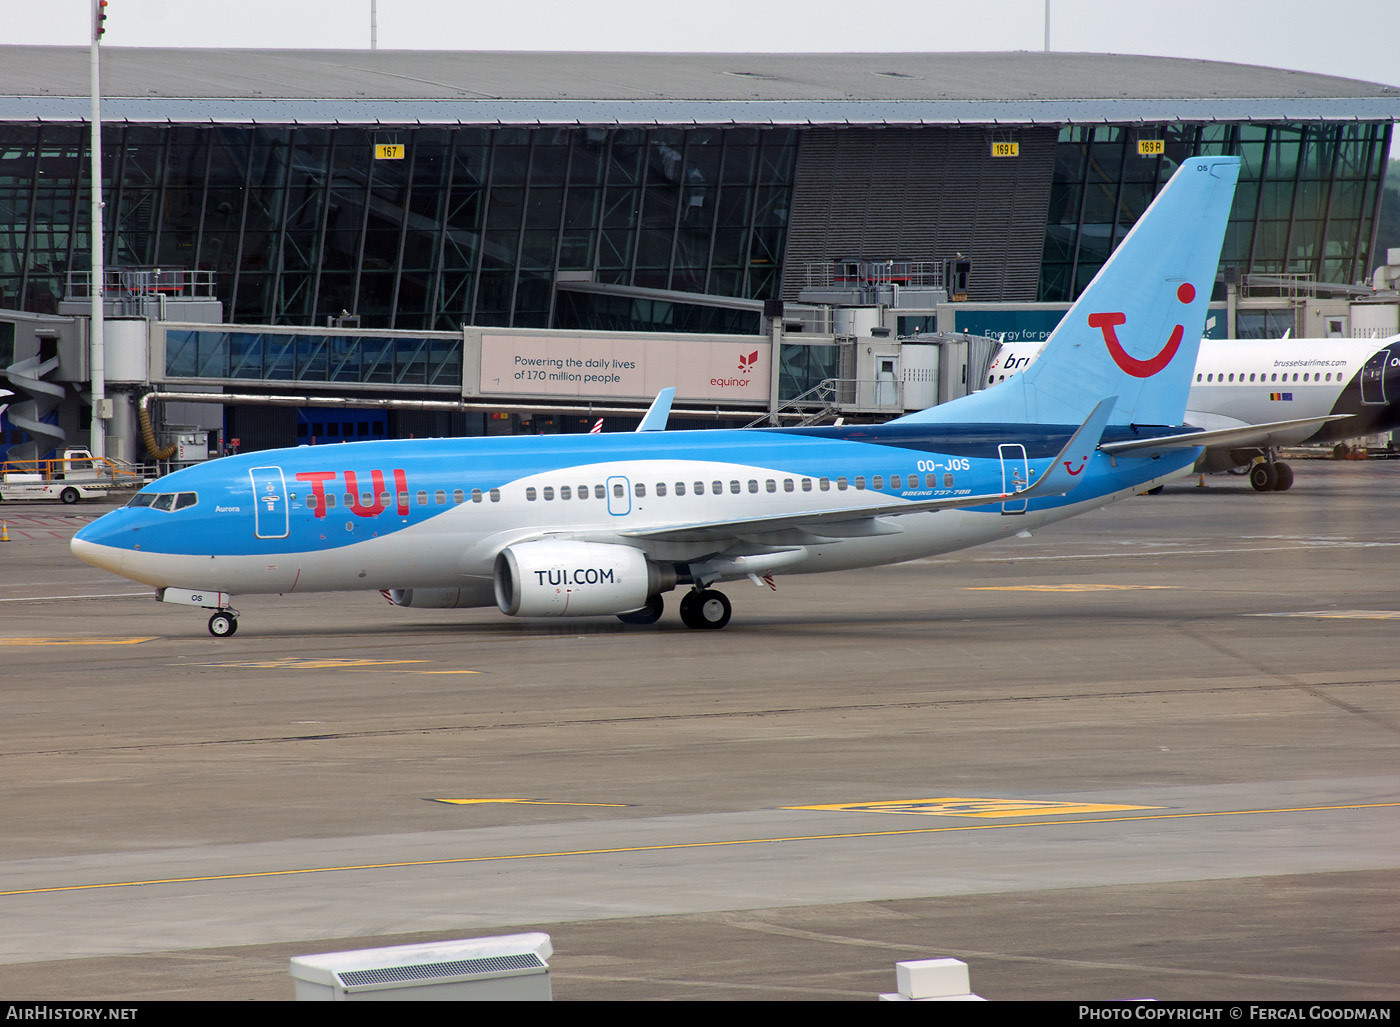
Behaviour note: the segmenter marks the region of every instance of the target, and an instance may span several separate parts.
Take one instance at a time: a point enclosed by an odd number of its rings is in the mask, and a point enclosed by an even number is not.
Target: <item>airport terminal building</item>
[[[451,385],[473,375],[460,348],[437,342],[475,327],[765,335],[778,302],[848,286],[930,288],[968,304],[1063,303],[1075,299],[1185,156],[1240,154],[1244,166],[1221,262],[1225,275],[1291,275],[1340,286],[1365,280],[1385,256],[1373,253],[1381,192],[1400,90],[1364,82],[1235,64],[1138,56],[1040,53],[870,54],[598,54],[103,48],[102,150],[105,264],[144,275],[146,301],[167,289],[217,304],[218,319],[235,324],[418,334],[422,375],[368,359],[388,385]],[[71,315],[86,296],[89,261],[88,48],[0,46],[0,309],[12,312],[8,359],[18,361],[43,318]],[[236,380],[234,344],[213,379]],[[1259,319],[1230,328],[1259,335],[1276,327]],[[179,321],[147,302],[133,313]],[[2,443],[30,437],[8,423]],[[289,379],[307,381],[294,357]]]

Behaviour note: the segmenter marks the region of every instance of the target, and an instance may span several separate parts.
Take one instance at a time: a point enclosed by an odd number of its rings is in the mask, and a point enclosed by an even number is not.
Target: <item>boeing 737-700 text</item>
[[[723,628],[732,610],[717,582],[888,564],[969,547],[1101,507],[1187,473],[1212,435],[1181,425],[1238,169],[1237,158],[1205,157],[1186,160],[1053,333],[1040,360],[1017,381],[880,425],[364,442],[243,454],[176,471],[77,533],[71,548],[83,560],[152,586],[164,602],[214,609],[208,628],[217,637],[237,630],[234,594],[382,590],[395,605],[433,608],[496,606],[507,615],[533,617],[616,615],[628,623],[652,623],[662,615],[664,593],[685,586],[680,618],[690,628]]]

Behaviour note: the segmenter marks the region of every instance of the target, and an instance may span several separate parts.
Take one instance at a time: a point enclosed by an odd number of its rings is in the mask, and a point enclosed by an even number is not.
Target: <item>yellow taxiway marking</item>
[[[927,828],[909,828],[890,830],[675,843],[595,849],[547,851],[290,869],[189,877],[123,881],[0,891],[0,897],[142,886],[280,877],[322,873],[455,865],[501,861],[702,849],[735,846],[920,835],[987,830],[1008,830],[1107,823],[1353,810],[1398,807],[1400,802],[1375,803],[1186,813],[1154,814],[1081,820],[965,824]]]
[[[419,664],[430,662],[426,660],[381,660],[325,658],[280,658],[265,660],[224,661],[177,664],[182,667],[234,668],[247,669],[352,669],[390,665]]]
[[[149,636],[145,637],[102,637],[80,638],[66,637],[0,638],[0,646],[50,646],[73,645],[124,645],[137,644],[152,640],[158,636]]]
[[[968,587],[964,590],[1048,592],[1087,592],[1133,590],[1168,590],[1177,586],[1146,585],[1124,585],[1081,583],[1071,583],[1056,585],[1021,585]]]
[[[1340,610],[1332,609],[1311,611],[1249,614],[1247,616],[1337,619],[1395,620],[1400,618],[1400,611],[1372,610]]]
[[[942,797],[927,799],[781,807],[790,810],[805,810],[966,817],[986,819],[1115,812],[1164,808],[1152,806],[1074,803],[1070,802],[981,798]]]
[[[628,804],[575,802],[510,798],[463,798],[459,799],[440,798],[429,800],[436,802],[461,805],[492,804],[518,804],[541,805],[577,806],[620,808],[627,808]]]

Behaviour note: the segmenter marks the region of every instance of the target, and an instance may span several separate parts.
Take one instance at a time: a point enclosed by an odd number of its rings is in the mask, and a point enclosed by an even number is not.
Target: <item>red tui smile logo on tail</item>
[[[1145,360],[1136,359],[1127,353],[1118,339],[1115,330],[1117,326],[1126,323],[1126,315],[1120,312],[1090,313],[1087,319],[1088,326],[1100,329],[1103,334],[1106,347],[1116,364],[1127,374],[1140,378],[1149,378],[1168,366],[1178,350],[1184,334],[1184,327],[1179,324],[1174,327],[1165,346],[1154,356]],[[1189,283],[1184,283],[1177,289],[1177,299],[1184,304],[1189,304],[1195,297],[1195,288]]]

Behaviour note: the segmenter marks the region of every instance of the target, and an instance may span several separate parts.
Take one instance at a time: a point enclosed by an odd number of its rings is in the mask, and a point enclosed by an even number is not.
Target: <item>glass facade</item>
[[[584,271],[603,282],[761,299],[775,294],[797,150],[796,129],[722,129],[408,128],[396,131],[346,128],[110,126],[103,131],[106,264],[210,269],[228,321],[263,324],[319,324],[344,312],[359,314],[362,326],[408,330],[454,330],[465,324],[548,327],[554,315],[556,271]],[[68,274],[88,267],[88,134],[82,126],[0,126],[0,306],[53,313]],[[376,143],[403,143],[403,159],[375,160]]]
[[[463,345],[461,335],[447,334],[422,337],[354,335],[183,329],[170,328],[166,332],[165,374],[171,378],[214,379],[394,386],[440,387],[458,393],[462,383]]]
[[[1369,250],[1391,135],[1389,123],[1235,124],[1069,127],[1060,131],[1041,271],[1040,300],[1072,301],[1091,279],[1182,160],[1195,155],[1237,155],[1242,157],[1242,170],[1222,252],[1221,265],[1256,274],[1307,275],[1324,282],[1353,283],[1368,274],[1372,262]],[[1158,149],[1153,141],[1161,141],[1160,154],[1144,155],[1139,151]]]
[[[743,312],[701,313],[664,303],[566,295],[553,289],[558,272],[581,272],[595,282],[753,299],[777,296],[802,130],[797,128],[535,128],[407,127],[400,130],[287,126],[109,126],[103,131],[107,264],[210,270],[230,323],[319,326],[344,313],[359,314],[363,328],[453,332],[465,324],[535,327],[656,327],[671,330],[754,330]],[[1040,276],[1040,300],[1071,300],[1082,290],[1182,159],[1193,154],[1238,153],[1245,163],[1221,263],[1257,273],[1307,274],[1329,282],[1355,282],[1374,262],[1368,251],[1391,132],[1389,123],[1312,123],[1065,127],[1059,136]],[[86,270],[89,228],[87,132],[81,124],[0,125],[0,307],[55,313],[68,274]],[[403,159],[375,160],[379,143],[403,144]],[[1161,140],[1161,155],[1140,156],[1141,140]]]

